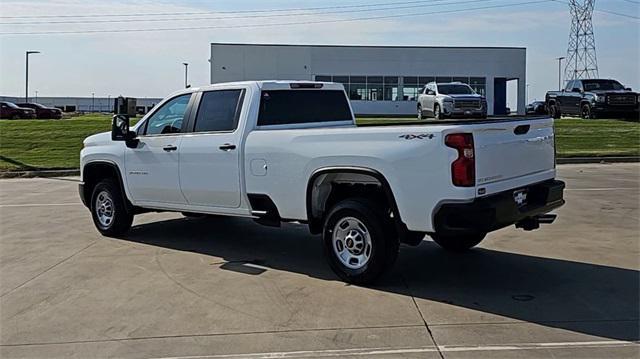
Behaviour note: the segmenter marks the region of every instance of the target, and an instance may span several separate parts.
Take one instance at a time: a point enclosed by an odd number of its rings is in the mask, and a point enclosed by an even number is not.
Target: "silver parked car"
[[[422,120],[426,117],[433,117],[438,120],[447,118],[456,117],[460,118],[465,117],[485,118],[487,115],[487,108],[486,99],[475,91],[468,85],[460,82],[442,83],[431,82],[425,85],[418,97],[417,105],[418,119]]]

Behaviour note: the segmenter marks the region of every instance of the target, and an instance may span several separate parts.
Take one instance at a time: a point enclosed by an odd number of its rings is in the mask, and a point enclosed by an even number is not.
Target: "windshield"
[[[474,92],[469,86],[461,84],[449,84],[443,85],[439,84],[438,86],[438,90],[440,94],[453,95],[461,94],[466,95],[474,94]]]
[[[624,86],[618,82],[614,80],[584,80],[582,81],[585,91],[602,90],[624,90]]]
[[[10,102],[5,102],[3,103],[10,107],[14,108],[18,108],[19,107],[15,104]]]

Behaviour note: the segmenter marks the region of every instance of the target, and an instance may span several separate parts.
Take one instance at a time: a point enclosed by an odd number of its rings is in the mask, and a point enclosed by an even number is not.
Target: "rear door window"
[[[244,91],[238,88],[233,90],[221,90],[204,92],[202,95],[195,122],[194,132],[208,132],[231,131],[236,130],[240,113],[242,93]]]
[[[329,122],[352,121],[352,116],[348,101],[343,90],[264,90],[261,95],[260,110],[258,120],[258,126],[293,124],[303,124],[323,122]]]

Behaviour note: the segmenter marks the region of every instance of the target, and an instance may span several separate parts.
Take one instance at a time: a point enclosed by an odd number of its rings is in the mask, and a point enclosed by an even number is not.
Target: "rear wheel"
[[[21,118],[18,114],[14,114],[16,115],[11,116],[11,119],[16,120]]]
[[[550,104],[549,107],[549,114],[552,118],[556,119],[560,119],[561,115],[561,114],[556,104]]]
[[[592,111],[591,110],[591,106],[587,103],[586,103],[582,105],[581,110],[581,117],[584,119],[592,119],[593,117]]]
[[[91,199],[91,211],[93,220],[96,227],[101,234],[107,236],[118,236],[128,231],[132,225],[133,219],[133,215],[127,210],[120,187],[116,182],[111,179],[105,179],[97,184],[93,191]]]
[[[323,235],[325,254],[332,269],[339,277],[348,282],[356,284],[364,284],[371,283],[392,266],[397,257],[399,245],[398,237],[394,234],[392,221],[381,206],[374,202],[366,199],[355,198],[344,200],[335,205],[327,216],[324,224]]]
[[[437,121],[438,120],[442,119],[442,115],[440,107],[437,103],[434,107],[434,117]]]
[[[435,234],[431,235],[432,239],[439,245],[443,248],[449,251],[456,252],[463,252],[472,248],[479,244],[485,237],[487,233],[474,233],[476,234],[471,234],[455,236],[447,236]]]

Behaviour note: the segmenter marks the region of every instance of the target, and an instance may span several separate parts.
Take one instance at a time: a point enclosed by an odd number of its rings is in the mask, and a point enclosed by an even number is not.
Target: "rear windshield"
[[[472,89],[468,86],[466,85],[442,85],[438,84],[438,90],[440,94],[452,95],[457,94],[472,94],[474,93]]]
[[[321,122],[353,121],[350,109],[345,93],[341,90],[264,90],[261,95],[260,110],[258,120],[258,126],[271,125],[294,124],[303,124]]]

